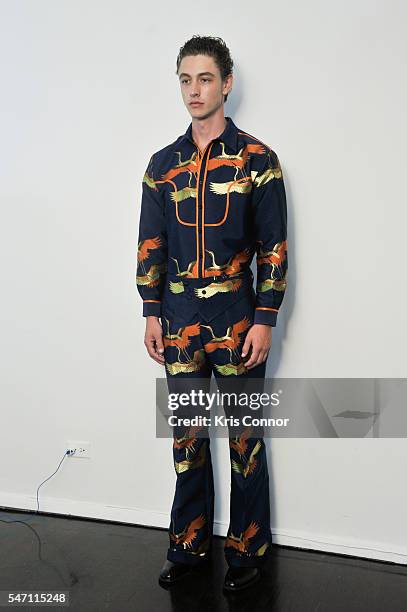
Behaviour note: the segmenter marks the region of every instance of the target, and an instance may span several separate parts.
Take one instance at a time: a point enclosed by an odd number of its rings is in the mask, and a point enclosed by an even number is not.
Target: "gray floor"
[[[158,585],[157,577],[164,560],[169,538],[165,530],[48,515],[0,510],[0,590],[67,590],[70,594],[70,607],[54,606],[50,610],[70,610],[89,612],[107,610],[121,612],[132,610],[139,612],[194,611],[264,611],[335,612],[344,610],[348,612],[407,611],[407,567],[349,557],[319,553],[274,545],[273,555],[263,572],[262,582],[241,595],[225,596],[222,592],[222,583],[227,567],[223,555],[224,538],[214,537],[214,561],[206,571],[187,578],[167,592]],[[42,607],[16,607],[20,610],[46,609]],[[3,523],[12,519],[26,523]]]

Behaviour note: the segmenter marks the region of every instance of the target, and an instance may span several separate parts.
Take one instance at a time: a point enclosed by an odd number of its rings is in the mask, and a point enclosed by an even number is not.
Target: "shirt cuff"
[[[254,315],[254,324],[263,324],[272,326],[276,326],[277,322],[278,309],[265,307],[256,307]]]
[[[152,316],[160,317],[161,315],[161,301],[159,300],[144,300],[143,303],[143,317]]]

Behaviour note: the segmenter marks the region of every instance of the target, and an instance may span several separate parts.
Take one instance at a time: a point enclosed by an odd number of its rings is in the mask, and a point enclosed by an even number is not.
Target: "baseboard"
[[[407,565],[407,551],[386,542],[357,540],[351,537],[342,538],[332,534],[317,534],[295,530],[290,531],[277,529],[272,526],[273,544],[287,546],[302,549],[331,553]],[[56,514],[67,517],[74,517],[126,523],[142,526],[167,529],[169,524],[169,517],[167,513],[143,508],[118,506],[79,501],[70,499],[46,497],[42,495],[40,499],[40,513]],[[9,511],[20,511],[37,512],[37,506],[36,497],[5,492],[1,492],[0,497],[0,508]],[[228,525],[225,521],[214,520],[214,535],[226,536]]]

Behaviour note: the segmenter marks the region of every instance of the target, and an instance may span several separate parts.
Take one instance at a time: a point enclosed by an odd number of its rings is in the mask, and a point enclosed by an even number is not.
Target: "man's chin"
[[[196,107],[190,106],[189,105],[189,110],[191,114],[191,115],[195,115],[199,116],[205,113],[205,105],[201,105]]]
[[[214,114],[215,110],[216,109],[209,109],[203,105],[203,106],[199,108],[195,108],[189,107],[188,106],[191,117],[197,119],[205,119],[209,117]]]

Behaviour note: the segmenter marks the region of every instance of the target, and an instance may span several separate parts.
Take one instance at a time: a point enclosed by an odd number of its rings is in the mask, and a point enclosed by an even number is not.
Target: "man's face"
[[[182,96],[184,103],[192,117],[203,119],[213,114],[224,103],[224,95],[230,91],[233,79],[232,75],[228,76],[226,80],[222,82],[220,71],[213,58],[205,55],[198,55],[194,56],[187,56],[182,59],[178,71]],[[195,101],[200,104],[190,104]]]

